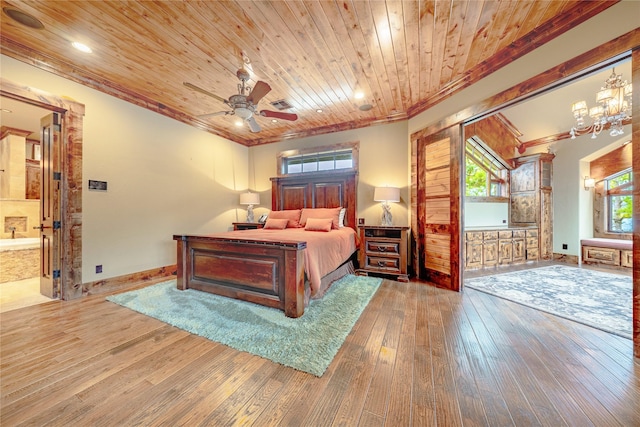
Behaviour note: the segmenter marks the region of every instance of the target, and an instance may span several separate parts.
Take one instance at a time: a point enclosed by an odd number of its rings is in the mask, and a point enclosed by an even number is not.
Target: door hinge
[[[56,230],[60,229],[61,227],[61,221],[54,221],[53,224],[53,229]]]
[[[56,180],[61,180],[61,172],[53,172],[53,179]]]
[[[60,278],[60,270],[53,270],[53,279],[56,279]]]

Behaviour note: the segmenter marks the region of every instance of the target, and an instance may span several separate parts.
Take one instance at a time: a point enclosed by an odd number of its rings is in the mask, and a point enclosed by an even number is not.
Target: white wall
[[[589,175],[591,161],[621,146],[623,141],[629,138],[631,125],[625,127],[625,138],[611,138],[605,131],[593,140],[590,135],[583,135],[573,140],[566,140],[555,153],[555,157],[553,161],[553,228],[553,239],[554,253],[580,256],[580,239],[593,237],[593,190],[588,191],[584,190],[584,177]],[[568,244],[567,250],[562,249],[562,244]]]
[[[238,204],[238,193],[248,188],[248,149],[240,145],[48,73],[1,55],[2,77],[14,82],[46,91],[59,96],[68,96],[86,105],[83,133],[83,211],[82,252],[83,260],[82,279],[83,283],[137,272],[172,264],[176,262],[176,244],[172,238],[173,234],[226,231],[239,218],[244,221],[245,213]],[[89,191],[86,186],[89,179],[108,182],[108,192]],[[95,274],[95,265],[103,265],[103,274]]]
[[[385,125],[381,125],[311,137],[289,140],[279,143],[250,147],[250,183],[254,182],[253,168],[255,171],[255,180],[256,190],[261,192],[261,206],[255,210],[256,214],[269,212],[271,199],[271,183],[269,178],[277,175],[276,155],[288,149],[325,146],[340,143],[360,141],[357,212],[357,216],[364,218],[367,225],[379,225],[382,212],[379,202],[373,202],[373,191],[376,186],[393,186],[401,188],[401,202],[392,204],[393,225],[409,226],[408,211],[410,193],[409,148],[407,141],[407,121]]]
[[[464,210],[464,227],[478,227],[497,226],[499,227],[508,226],[509,212],[509,203],[486,203],[466,202]]]

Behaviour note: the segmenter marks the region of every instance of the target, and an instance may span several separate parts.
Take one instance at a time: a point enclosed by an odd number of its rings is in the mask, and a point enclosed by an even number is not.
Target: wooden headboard
[[[346,208],[345,225],[357,230],[356,216],[357,212],[356,206],[357,196],[357,172],[351,171],[344,172],[336,171],[326,171],[328,172],[307,173],[291,176],[275,177],[271,178],[272,184],[272,210],[280,210],[310,208],[323,208],[342,207]]]

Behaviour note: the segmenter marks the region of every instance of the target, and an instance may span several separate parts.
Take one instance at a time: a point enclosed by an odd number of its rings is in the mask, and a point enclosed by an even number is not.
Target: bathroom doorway
[[[13,99],[2,97],[0,148],[2,154],[0,173],[0,312],[51,301],[51,293],[41,293],[41,268],[40,227],[42,215],[41,162],[42,157],[40,124],[41,118],[50,115],[52,111]]]

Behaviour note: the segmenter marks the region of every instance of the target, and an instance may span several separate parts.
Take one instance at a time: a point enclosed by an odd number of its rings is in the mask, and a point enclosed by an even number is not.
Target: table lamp
[[[392,226],[392,216],[390,208],[389,202],[400,202],[400,192],[399,188],[393,187],[376,187],[374,191],[374,201],[380,201],[383,210],[382,217],[382,226]]]
[[[240,205],[247,205],[247,217],[246,222],[250,223],[254,223],[253,205],[259,205],[260,201],[259,194],[257,193],[248,192],[240,194]]]

